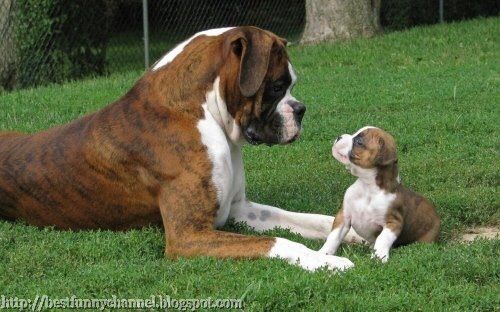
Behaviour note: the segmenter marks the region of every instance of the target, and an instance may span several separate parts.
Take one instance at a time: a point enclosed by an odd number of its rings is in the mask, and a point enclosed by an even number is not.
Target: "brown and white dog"
[[[253,27],[237,27],[216,29],[200,32],[174,48],[145,73],[125,96],[101,110],[68,124],[35,134],[7,133],[0,134],[0,217],[9,220],[20,219],[37,226],[54,226],[61,229],[105,229],[122,230],[163,223],[166,237],[166,255],[171,258],[204,255],[222,258],[283,258],[308,270],[314,270],[323,266],[333,269],[346,269],[354,264],[344,258],[321,254],[302,245],[282,238],[245,236],[216,230],[230,218],[245,222],[257,231],[265,231],[276,227],[285,228],[309,238],[324,239],[328,236],[333,218],[329,216],[297,213],[251,202],[245,197],[245,183],[241,146],[246,141],[252,144],[288,144],[299,136],[305,107],[290,94],[296,79],[285,48],[286,41],[269,32]]]
[[[354,184],[349,187],[345,194],[342,207],[337,214],[333,224],[333,228],[320,252],[326,254],[335,254],[341,242],[351,227],[362,237],[372,244],[374,249],[374,256],[384,262],[388,261],[390,248],[415,242],[434,242],[438,237],[440,224],[440,220],[433,205],[424,197],[406,188],[400,183],[395,140],[390,134],[378,128],[372,127],[364,127],[352,135],[345,134],[337,138],[332,150],[333,156],[347,167],[353,175],[358,177]]]

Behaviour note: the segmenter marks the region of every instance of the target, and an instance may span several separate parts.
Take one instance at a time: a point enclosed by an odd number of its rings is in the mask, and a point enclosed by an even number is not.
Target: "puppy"
[[[344,197],[343,204],[334,221],[332,230],[320,252],[334,255],[351,226],[359,235],[372,244],[374,251],[373,256],[384,262],[388,261],[390,248],[415,242],[434,242],[438,237],[440,225],[440,220],[433,205],[424,197],[406,188],[400,183],[395,142],[394,138],[388,133],[378,128],[369,126],[361,129],[352,135],[345,134],[338,137],[332,148],[333,157],[345,165],[352,174],[359,178],[347,190]]]

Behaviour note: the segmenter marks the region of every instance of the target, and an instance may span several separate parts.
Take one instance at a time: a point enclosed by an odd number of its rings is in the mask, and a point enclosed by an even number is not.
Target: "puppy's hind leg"
[[[437,241],[439,237],[440,227],[440,221],[438,218],[436,222],[435,221],[432,227],[428,232],[421,236],[418,240],[418,242],[431,243]]]

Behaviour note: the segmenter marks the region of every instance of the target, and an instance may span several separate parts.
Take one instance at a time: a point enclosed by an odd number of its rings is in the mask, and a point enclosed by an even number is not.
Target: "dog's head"
[[[355,174],[356,168],[367,169],[379,168],[391,165],[397,162],[397,156],[395,140],[390,134],[381,129],[374,127],[368,126],[362,128],[352,135],[344,134],[337,138],[332,148],[332,153],[335,159],[350,167],[351,171]]]
[[[272,33],[255,27],[237,27],[224,33],[224,64],[220,72],[220,89],[229,113],[235,124],[239,127],[242,136],[251,144],[285,144],[293,142],[300,135],[302,119],[306,110],[305,106],[294,98],[291,94],[296,78],[286,50],[287,41]]]

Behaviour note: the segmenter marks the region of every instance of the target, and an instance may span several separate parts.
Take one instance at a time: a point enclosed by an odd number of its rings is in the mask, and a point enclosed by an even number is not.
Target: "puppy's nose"
[[[292,107],[294,113],[299,121],[301,120],[305,113],[306,109],[305,105],[302,104],[302,103],[295,101],[291,101],[287,103]]]
[[[341,135],[337,137],[335,142],[337,142],[342,139],[342,135]]]

